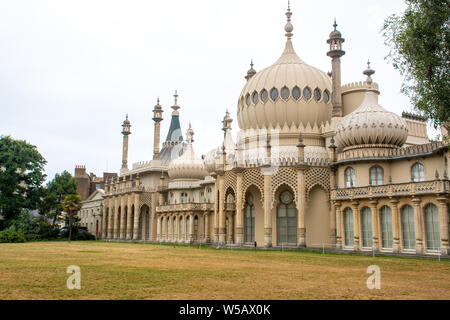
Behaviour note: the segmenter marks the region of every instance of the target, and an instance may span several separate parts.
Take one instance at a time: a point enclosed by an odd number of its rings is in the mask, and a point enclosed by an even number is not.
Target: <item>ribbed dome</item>
[[[248,80],[241,93],[238,105],[238,122],[241,129],[259,128],[283,127],[286,122],[290,127],[293,123],[298,126],[302,123],[306,126],[308,122],[313,126],[331,119],[331,95],[332,87],[331,80],[326,73],[305,63],[299,58],[294,50],[291,39],[288,39],[283,53],[275,64],[257,73]]]
[[[343,118],[336,127],[336,135],[335,139],[338,146],[345,149],[361,147],[368,145],[380,147],[400,147],[405,143],[408,136],[408,128],[406,122],[399,116],[386,110],[378,104],[377,94],[371,91],[367,91],[364,99],[361,105],[353,112]]]
[[[197,157],[193,149],[192,141],[193,132],[190,127],[188,130],[188,144],[185,151],[183,155],[171,162],[168,169],[168,172],[170,179],[177,180],[200,180],[205,178],[208,174],[205,167],[203,160]]]

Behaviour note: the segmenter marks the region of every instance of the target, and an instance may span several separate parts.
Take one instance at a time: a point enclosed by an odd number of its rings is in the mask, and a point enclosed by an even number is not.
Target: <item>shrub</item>
[[[5,230],[1,231],[0,232],[0,243],[22,243],[26,241],[26,239],[23,233],[19,231],[18,231],[13,227],[11,227]]]

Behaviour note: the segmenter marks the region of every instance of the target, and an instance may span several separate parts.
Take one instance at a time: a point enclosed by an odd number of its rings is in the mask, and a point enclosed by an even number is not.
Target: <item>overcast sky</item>
[[[153,141],[152,110],[158,96],[165,112],[161,135],[165,139],[169,125],[174,89],[178,90],[182,130],[184,134],[190,121],[195,132],[195,149],[198,156],[216,147],[222,140],[221,121],[227,108],[235,120],[233,124],[234,137],[238,129],[236,117],[237,102],[252,57],[257,71],[274,63],[282,53],[285,41],[284,30],[287,1],[251,0],[203,1],[199,0],[143,1],[128,1],[0,0],[0,134],[33,143],[47,160],[46,172],[50,178],[66,169],[73,174],[75,165],[86,165],[87,171],[101,175],[103,171],[116,172],[120,169],[122,144],[121,125],[127,112],[132,125],[129,148],[129,164],[152,159]],[[400,13],[405,9],[404,0],[322,0],[310,1],[292,0],[293,43],[297,53],[304,61],[326,72],[331,70],[331,61],[326,55],[328,48],[326,42],[335,17],[345,40],[344,47],[346,54],[342,60],[342,84],[364,80],[362,73],[369,58],[376,73],[373,77],[380,85],[380,105],[399,114],[404,110],[412,111],[408,98],[400,93],[402,78],[384,58],[388,52],[380,32],[384,19],[394,13]]]

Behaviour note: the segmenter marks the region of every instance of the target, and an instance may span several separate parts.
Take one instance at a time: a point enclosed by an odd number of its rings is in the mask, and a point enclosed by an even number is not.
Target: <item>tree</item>
[[[0,136],[0,213],[6,221],[11,218],[20,213],[22,209],[28,209],[32,210],[37,208],[43,193],[42,183],[44,182],[46,176],[43,172],[46,161],[35,146],[29,144],[25,141],[12,139],[10,136]]]
[[[406,0],[407,8],[402,16],[392,15],[385,20],[383,31],[386,45],[390,47],[390,52],[386,58],[391,61],[395,69],[399,70],[404,79],[401,91],[409,96],[416,110],[430,120],[435,128],[442,126],[450,132],[450,85],[449,81],[450,69],[450,59],[449,55],[450,47],[450,0]]]
[[[81,197],[77,194],[70,194],[65,197],[63,204],[62,205],[62,206],[64,210],[68,215],[69,219],[69,235],[68,239],[69,243],[71,241],[72,225],[73,218],[76,213],[80,210],[82,205],[81,202]]]
[[[43,200],[40,207],[40,212],[48,217],[53,220],[52,225],[54,226],[57,219],[60,217],[63,210],[62,204],[66,196],[67,195],[76,193],[76,188],[77,184],[76,179],[72,177],[70,173],[65,171],[60,174],[56,174],[53,180],[48,183],[46,187]]]

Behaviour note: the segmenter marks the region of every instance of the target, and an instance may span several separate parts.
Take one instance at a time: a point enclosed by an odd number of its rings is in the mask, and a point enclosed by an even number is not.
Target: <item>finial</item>
[[[251,64],[250,62],[251,69],[253,69],[254,63],[253,64],[253,59],[251,59]]]
[[[338,30],[337,29],[337,27],[338,25],[336,21],[336,18],[334,18],[334,25],[333,23],[334,31]]]
[[[128,120],[128,113],[126,113],[126,120]]]
[[[177,90],[175,90],[174,99],[175,97],[174,101],[174,105],[171,107],[174,111],[173,115],[178,115],[178,113],[176,113],[179,108],[180,110],[180,107],[178,105],[178,95]]]
[[[191,122],[189,122],[189,127],[187,131],[187,140],[189,144],[193,143],[194,142],[193,138],[194,134],[194,132],[191,125]]]
[[[288,8],[286,14],[287,18],[287,22],[285,26],[285,28],[286,34],[285,34],[288,39],[289,41],[293,35],[292,30],[293,32],[293,28],[294,29],[292,24],[291,23],[291,18],[292,14],[290,8],[290,1],[288,1]]]
[[[157,101],[158,106],[160,103],[160,98],[158,96]]]
[[[375,72],[374,70],[370,68],[370,60],[368,60],[367,63],[367,68],[368,69],[364,70],[363,74],[367,76],[367,77],[366,81],[369,85],[373,83],[371,76],[376,73]]]

